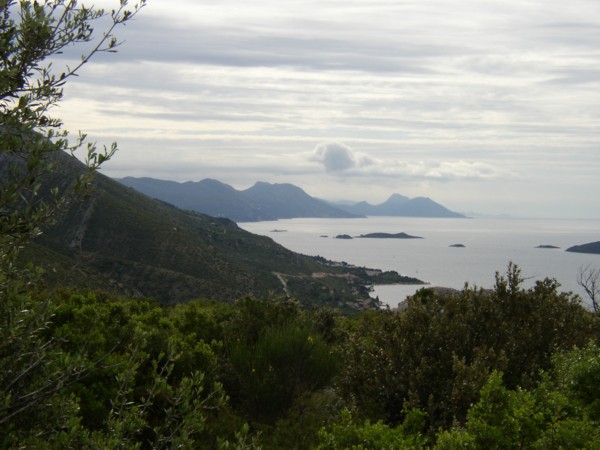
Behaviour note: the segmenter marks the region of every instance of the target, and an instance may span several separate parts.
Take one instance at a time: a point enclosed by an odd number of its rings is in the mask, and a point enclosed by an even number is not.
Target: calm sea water
[[[567,247],[600,240],[600,220],[468,219],[438,219],[383,217],[370,217],[362,219],[293,219],[268,222],[240,223],[239,226],[253,233],[268,236],[288,249],[307,255],[319,255],[328,259],[385,270],[395,270],[401,274],[416,277],[434,286],[461,288],[467,283],[486,288],[493,286],[496,271],[504,273],[510,260],[519,265],[526,280],[525,285],[529,286],[546,277],[552,277],[562,284],[560,289],[585,295],[577,283],[577,275],[580,267],[588,265],[600,269],[600,255],[578,254],[564,251]],[[393,307],[422,286],[392,286],[375,286],[374,294],[383,302]],[[341,233],[355,236],[372,232],[405,233],[423,237],[423,239],[360,239],[345,240],[333,238]],[[560,249],[539,249],[538,245],[553,245]],[[464,244],[464,248],[449,247],[454,244]]]

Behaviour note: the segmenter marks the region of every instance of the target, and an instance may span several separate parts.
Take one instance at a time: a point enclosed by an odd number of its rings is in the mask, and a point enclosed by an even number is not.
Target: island
[[[424,239],[419,236],[414,236],[407,234],[403,232],[393,234],[387,233],[378,232],[376,233],[372,233],[364,234],[357,237],[360,238],[366,238],[389,239]]]
[[[460,244],[453,244],[448,247],[455,248],[465,248],[465,246],[466,245],[458,243]]]
[[[561,248],[553,245],[549,245],[543,244],[538,246],[534,248],[545,249],[557,249]]]
[[[566,249],[567,252],[585,253],[594,254],[600,254],[600,241],[595,241],[597,242],[593,242],[575,246]]]
[[[335,239],[353,239],[352,236],[351,236],[347,234],[343,234],[335,236]]]

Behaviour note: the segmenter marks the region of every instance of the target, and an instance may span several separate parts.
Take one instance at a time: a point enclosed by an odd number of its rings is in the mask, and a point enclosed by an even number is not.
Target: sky
[[[215,179],[244,190],[258,181],[295,184],[316,198],[382,203],[394,192],[411,197],[426,196],[457,212],[555,218],[600,218],[600,2],[596,0],[343,0],[148,0],[148,5],[118,35],[124,42],[117,54],[101,54],[66,85],[64,100],[55,112],[72,132],[82,131],[101,145],[117,141],[120,150],[102,171],[111,177],[143,176],[180,181]],[[100,0],[95,6],[115,7],[117,0]]]

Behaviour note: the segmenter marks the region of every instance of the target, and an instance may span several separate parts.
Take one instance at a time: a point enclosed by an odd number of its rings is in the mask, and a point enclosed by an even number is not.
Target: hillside
[[[86,200],[76,204],[59,218],[56,225],[46,231],[33,247],[27,249],[26,256],[46,269],[47,281],[50,285],[99,288],[129,295],[152,297],[164,303],[180,302],[196,298],[208,298],[225,301],[233,301],[248,295],[260,297],[285,294],[297,298],[306,304],[315,303],[352,308],[369,307],[368,285],[377,280],[365,272],[294,253],[275,243],[268,237],[254,235],[241,229],[231,220],[180,210],[169,204],[152,199],[98,173],[93,192]],[[55,173],[53,184],[66,184],[83,168],[73,157],[60,155],[60,171]]]
[[[327,204],[308,195],[301,189],[290,184],[273,184],[262,182],[258,182],[249,189],[239,191],[228,185],[215,180],[207,179],[197,182],[189,182],[181,183],[150,178],[141,178],[127,177],[116,180],[123,184],[149,196],[169,203],[179,208],[202,213],[217,217],[225,217],[237,222],[244,222],[274,220],[286,218],[312,217],[345,218],[356,217],[356,215]]]
[[[369,216],[390,216],[413,217],[452,218],[466,218],[462,214],[451,211],[440,204],[426,197],[417,197],[412,199],[398,194],[393,194],[384,202],[377,205],[373,205],[367,202],[361,202],[353,204],[331,203],[332,205],[350,213]]]

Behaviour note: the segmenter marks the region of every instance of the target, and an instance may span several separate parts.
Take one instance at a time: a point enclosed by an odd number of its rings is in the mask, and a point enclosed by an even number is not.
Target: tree
[[[425,423],[424,413],[418,410],[407,411],[407,418],[401,426],[391,427],[380,421],[373,423],[367,419],[362,423],[357,423],[352,417],[351,413],[348,409],[344,409],[341,414],[341,420],[331,425],[330,429],[322,428],[319,432],[320,443],[317,448],[323,450],[351,449],[355,450],[374,449],[418,449],[427,448],[427,438],[422,433]]]
[[[53,312],[51,302],[33,294],[31,288],[36,272],[17,268],[16,262],[22,247],[39,234],[43,226],[52,223],[57,211],[87,192],[95,170],[117,150],[116,144],[100,150],[81,133],[72,141],[60,119],[51,115],[52,108],[61,101],[65,83],[80,72],[82,67],[98,53],[114,52],[120,44],[114,33],[117,28],[131,20],[145,4],[144,0],[130,6],[128,0],[119,0],[118,7],[109,12],[81,5],[75,0],[16,1],[0,0],[0,347],[0,422],[6,431],[12,421],[24,416],[41,404],[48,404],[60,389],[81,375],[83,369],[77,355],[65,359],[53,339],[44,335]],[[72,154],[83,147],[86,151],[85,160],[89,172],[60,186],[48,184],[50,174],[61,169],[59,155],[65,152]],[[72,45],[87,48],[75,65],[56,70],[52,60]],[[97,23],[106,24],[107,28],[99,35],[94,31]],[[35,379],[43,381],[38,385],[31,382]]]
[[[578,285],[583,288],[591,302],[593,310],[598,314],[600,314],[600,269],[594,269],[589,265],[580,267],[577,280]]]
[[[116,28],[129,22],[145,4],[144,0],[130,6],[128,0],[119,0],[119,6],[110,12],[77,4],[77,0],[14,1],[0,0],[0,182],[0,261],[5,266],[13,260],[23,244],[40,233],[40,227],[52,221],[57,208],[72,199],[71,194],[81,194],[92,178],[83,176],[59,192],[58,186],[47,188],[51,201],[41,196],[43,176],[57,169],[56,153],[67,151],[72,154],[81,148],[86,148],[85,161],[91,174],[118,149],[115,144],[100,151],[93,142],[86,142],[86,135],[80,132],[76,140],[70,140],[61,120],[51,115],[51,110],[63,99],[63,87],[70,78],[78,75],[84,65],[99,53],[115,52],[120,43],[114,33]],[[87,48],[75,65],[56,70],[52,60],[73,45]],[[93,26],[100,21],[109,23],[107,29],[98,37]]]
[[[600,392],[597,387],[600,374],[600,352],[596,343],[590,342],[584,347],[556,353],[552,358],[552,368],[543,373],[541,381],[529,390],[521,388],[509,389],[503,383],[502,373],[494,370],[481,390],[480,400],[468,412],[468,417],[464,426],[454,426],[452,430],[439,432],[435,449],[471,449],[488,448],[492,449],[531,448],[537,449],[558,448],[598,448],[600,433],[598,421],[600,417]]]
[[[550,355],[557,350],[573,348],[599,336],[598,318],[579,304],[579,297],[559,292],[557,282],[552,279],[539,280],[533,288],[522,289],[519,267],[510,264],[506,276],[497,275],[495,289],[485,290],[468,287],[457,293],[445,293],[431,289],[423,289],[407,300],[405,308],[398,312],[384,311],[360,316],[348,339],[342,347],[344,365],[338,380],[342,398],[350,400],[368,418],[394,425],[403,422],[403,409],[416,407],[427,413],[431,431],[449,427],[456,422],[463,424],[470,406],[478,401],[481,389],[493,370],[502,371],[507,389],[530,388],[539,380],[541,370],[547,370],[551,365]]]

